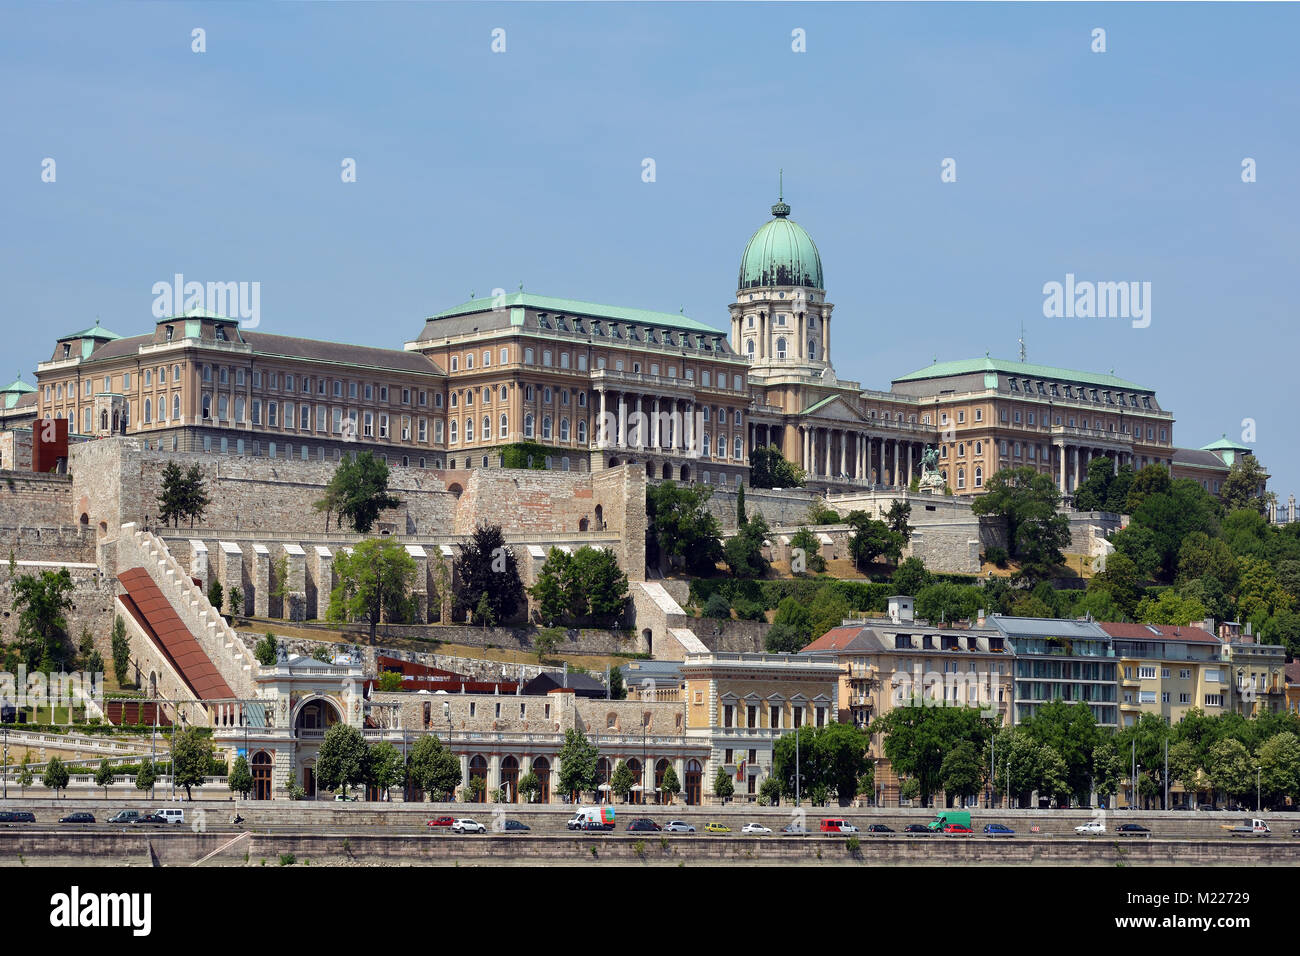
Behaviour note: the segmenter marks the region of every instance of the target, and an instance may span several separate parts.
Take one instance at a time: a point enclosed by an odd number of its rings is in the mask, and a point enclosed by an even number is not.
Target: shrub
[[[721,593],[714,593],[705,602],[702,613],[704,617],[727,619],[731,616],[730,612],[731,608],[730,603]]]
[[[986,549],[983,557],[985,561],[1001,568],[1006,566],[1009,558],[1007,550],[999,546],[991,546]]]

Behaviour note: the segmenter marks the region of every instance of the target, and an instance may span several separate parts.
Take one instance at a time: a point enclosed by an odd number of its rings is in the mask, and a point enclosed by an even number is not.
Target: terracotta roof
[[[803,648],[802,653],[860,651],[865,651],[873,649],[866,638],[867,628],[859,626],[846,626],[832,629]]]
[[[118,599],[173,666],[199,700],[229,699],[236,696],[144,568],[133,568],[118,574],[118,580],[126,590]]]
[[[1112,622],[1101,622],[1100,626],[1112,637],[1127,640],[1160,641],[1171,642],[1220,643],[1217,637],[1195,624],[1182,626]]]

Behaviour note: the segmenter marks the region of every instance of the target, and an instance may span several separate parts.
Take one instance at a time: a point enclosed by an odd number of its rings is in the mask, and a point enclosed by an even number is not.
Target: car
[[[72,813],[59,819],[59,823],[96,823],[93,813],[82,811]]]
[[[335,796],[335,802],[356,802],[357,798],[345,793],[340,793]]]
[[[994,823],[984,825],[983,831],[986,836],[993,837],[1010,837],[1015,835],[1015,831],[1006,825]]]
[[[1228,804],[1225,809],[1228,812],[1247,812],[1245,808],[1239,805],[1235,804]]]
[[[1095,835],[1104,834],[1106,831],[1105,825],[1098,821],[1091,821],[1074,828],[1076,833],[1083,835]]]
[[[486,829],[484,825],[470,818],[459,818],[452,824],[451,831],[458,834],[473,833],[481,834],[486,833]]]
[[[921,824],[910,824],[904,827],[903,833],[917,835],[931,835],[933,831],[926,826]]]
[[[122,810],[110,817],[107,822],[110,823],[132,823],[141,815],[139,811],[133,810]]]
[[[857,828],[842,818],[825,818],[820,821],[819,832],[828,833],[855,833],[859,832]]]
[[[952,823],[944,826],[943,831],[944,835],[971,835],[973,832],[971,828],[962,824]]]
[[[1211,804],[1198,804],[1196,808],[1198,811],[1202,811],[1209,812],[1216,811],[1219,809]]]
[[[605,823],[601,821],[588,819],[580,822],[578,829],[582,831],[595,832],[606,832],[614,829],[614,823]]]
[[[502,832],[527,832],[531,830],[529,826],[517,820],[507,819],[502,826]]]
[[[648,818],[637,818],[630,821],[625,829],[630,832],[657,832],[661,830],[661,826],[654,821]]]
[[[184,823],[184,810],[179,808],[163,808],[153,811],[153,814],[163,818],[165,822],[174,823]]]
[[[781,833],[788,835],[806,835],[808,832],[805,827],[797,823],[793,822],[782,828]]]
[[[29,811],[0,811],[0,823],[36,823],[34,814]]]
[[[705,825],[705,831],[709,833],[724,834],[731,832],[731,828],[719,822],[710,822]]]
[[[1170,808],[1174,811],[1191,811],[1194,809],[1192,806],[1185,804],[1181,804]]]
[[[1127,823],[1117,826],[1116,833],[1120,836],[1150,834],[1152,830],[1139,824],[1131,823]]]
[[[134,825],[144,825],[159,824],[164,825],[168,822],[165,818],[157,814],[149,813],[150,814],[139,815],[130,822]]]
[[[769,828],[756,823],[747,823],[741,830],[742,834],[759,835],[770,835],[773,831]]]
[[[882,824],[871,824],[866,827],[866,833],[893,833],[892,828]]]
[[[450,827],[455,823],[455,818],[448,816],[443,816],[428,820],[426,826],[439,828]]]
[[[697,829],[694,826],[682,821],[672,820],[663,827],[663,832],[695,834]]]
[[[1290,834],[1294,837],[1300,837],[1300,828],[1293,828]]]

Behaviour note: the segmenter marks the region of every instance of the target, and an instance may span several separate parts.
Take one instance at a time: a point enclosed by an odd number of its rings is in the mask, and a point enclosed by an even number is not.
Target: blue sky
[[[260,281],[263,331],[398,347],[420,330],[422,317],[498,287],[676,312],[725,328],[742,247],[776,200],[777,168],[785,167],[785,199],[820,247],[833,314],[832,356],[839,375],[874,389],[937,358],[1014,357],[1023,322],[1030,361],[1114,373],[1152,387],[1177,417],[1176,441],[1193,448],[1256,421],[1258,453],[1282,498],[1300,487],[1300,445],[1287,411],[1294,403],[1296,266],[1300,255],[1300,72],[1294,52],[1300,13],[1294,4],[755,5],[737,4],[9,4],[0,9],[0,254],[4,379],[49,357],[54,336],[95,322],[127,335],[151,326],[152,285],[181,271],[190,279]],[[1152,282],[1151,327],[1119,319],[1044,318],[1042,285],[1065,278]],[[343,158],[357,160],[357,183],[340,182]],[[1258,182],[1241,182],[1242,158],[1256,159]],[[957,182],[940,182],[940,162],[956,159]],[[207,53],[190,52],[193,28],[206,30]],[[43,158],[57,161],[57,182],[40,182]],[[1093,28],[1105,28],[1107,53],[1090,51]],[[491,30],[506,30],[506,53],[491,53]],[[791,52],[793,29],[806,30],[807,53]],[[655,159],[656,182],[641,181],[643,158]]]

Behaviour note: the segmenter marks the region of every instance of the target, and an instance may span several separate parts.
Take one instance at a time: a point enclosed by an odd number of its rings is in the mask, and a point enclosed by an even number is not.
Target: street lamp
[[[1257,766],[1256,768],[1257,776],[1257,815],[1261,810],[1260,785],[1262,768]]]

